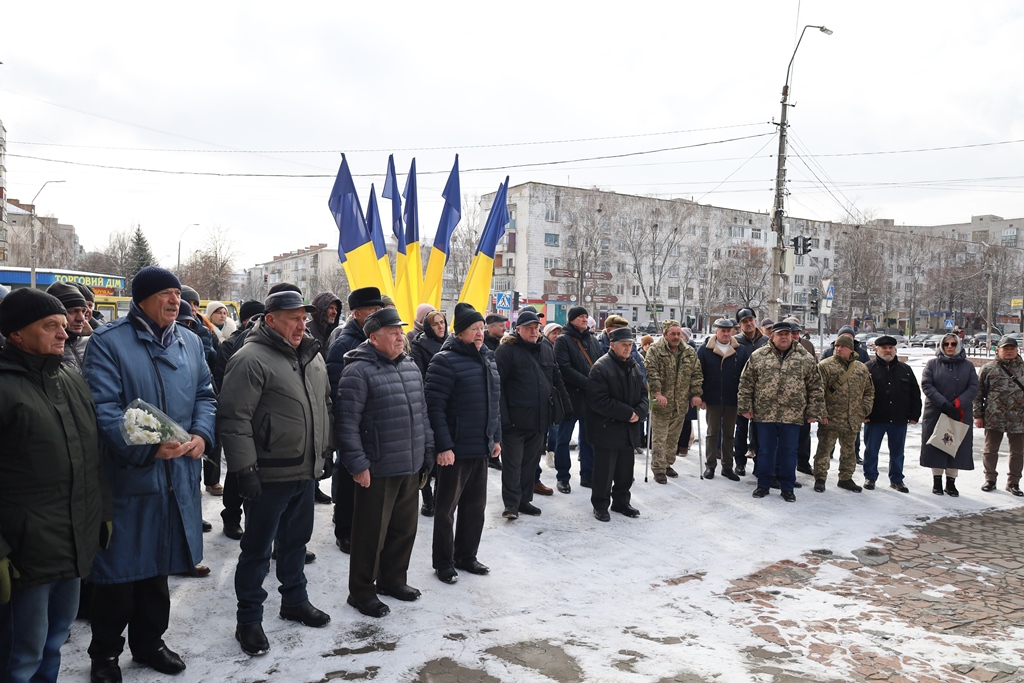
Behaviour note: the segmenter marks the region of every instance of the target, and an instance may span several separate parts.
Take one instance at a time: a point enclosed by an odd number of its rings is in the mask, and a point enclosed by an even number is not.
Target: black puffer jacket
[[[403,353],[393,361],[378,351],[367,341],[345,355],[345,362],[335,395],[334,410],[335,443],[342,461],[348,471],[354,475],[369,469],[371,477],[404,476],[420,471],[426,454],[432,458],[434,441],[424,397],[422,377],[414,362]]]
[[[426,378],[427,370],[429,364],[431,360],[441,349],[446,340],[437,337],[432,328],[426,326],[423,331],[415,338],[411,345],[411,354],[413,359],[420,370],[424,378]]]
[[[87,576],[100,543],[103,521],[114,519],[108,478],[101,471],[95,408],[88,385],[80,374],[61,365],[61,356],[27,354],[8,343],[0,353],[0,482],[0,557],[8,557],[21,576],[13,581],[14,589]]]
[[[306,324],[306,332],[320,343],[320,354],[326,360],[330,335],[339,324],[342,310],[342,302],[333,292],[323,292],[315,296],[311,304],[317,309],[312,314]],[[327,310],[332,303],[336,306],[334,323],[329,323],[327,317]]]
[[[595,336],[588,330],[581,332],[571,324],[566,324],[554,345],[556,360],[571,401],[573,413],[579,417],[585,416],[585,408],[587,379],[592,365],[601,355],[600,346]]]
[[[639,366],[631,357],[623,361],[610,352],[596,361],[588,377],[587,391],[586,437],[598,449],[632,449],[645,445],[644,424],[649,408],[647,392]],[[634,411],[640,419],[632,424],[629,421]]]
[[[505,336],[494,355],[501,383],[501,430],[515,429],[526,432],[547,432],[550,425],[563,419],[571,403],[554,357],[553,349],[541,340],[532,344],[523,340],[517,333]]]
[[[435,453],[453,449],[456,459],[489,457],[493,451],[493,444],[501,441],[500,416],[500,379],[492,352],[483,345],[479,351],[474,344],[468,344],[457,337],[450,336],[428,366],[425,383],[425,394],[434,437]]]
[[[336,398],[339,379],[346,362],[345,355],[368,339],[361,326],[353,316],[341,330],[338,337],[330,346],[326,360],[332,398]]]
[[[912,369],[905,363],[895,359],[888,363],[877,356],[865,364],[874,385],[874,397],[873,406],[868,418],[870,422],[903,424],[920,419],[922,408],[921,389]]]

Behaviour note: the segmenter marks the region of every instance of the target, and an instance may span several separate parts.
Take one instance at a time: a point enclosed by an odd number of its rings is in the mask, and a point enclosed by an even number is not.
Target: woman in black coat
[[[484,318],[469,305],[461,303],[456,306],[455,325],[456,335],[449,338],[429,364],[425,384],[425,395],[437,453],[437,489],[432,548],[432,565],[441,581],[449,584],[457,582],[457,568],[481,576],[490,570],[476,559],[484,522],[487,479],[487,460],[500,454],[501,429],[499,412],[500,400],[500,380],[492,353],[484,345]],[[455,528],[455,510],[458,509],[458,524]]]
[[[937,424],[940,414],[945,414],[955,420],[969,425],[973,424],[973,403],[979,389],[979,381],[976,368],[967,358],[959,337],[951,333],[943,336],[934,358],[928,361],[922,377],[922,388],[926,398],[923,415],[920,465],[932,468],[933,480],[933,494],[959,496],[955,481],[960,470],[974,470],[972,430],[968,430],[954,457],[935,447],[927,444]],[[943,490],[942,481],[943,472],[946,476],[946,486]]]

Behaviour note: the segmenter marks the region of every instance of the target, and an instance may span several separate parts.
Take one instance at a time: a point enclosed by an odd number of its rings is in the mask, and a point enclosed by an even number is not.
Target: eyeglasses
[[[949,342],[947,343],[945,342],[941,344],[944,347],[956,347],[957,343],[958,342]]]

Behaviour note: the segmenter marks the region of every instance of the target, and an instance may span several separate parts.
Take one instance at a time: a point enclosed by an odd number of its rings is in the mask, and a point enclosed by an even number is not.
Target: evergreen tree
[[[145,266],[154,264],[156,260],[152,253],[150,246],[147,239],[141,229],[141,225],[136,225],[134,232],[131,237],[131,241],[128,259],[128,272],[125,274],[127,295],[131,295],[131,281],[135,274]]]

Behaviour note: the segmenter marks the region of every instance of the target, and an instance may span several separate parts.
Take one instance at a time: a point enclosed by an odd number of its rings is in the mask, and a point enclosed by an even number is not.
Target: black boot
[[[933,478],[933,486],[932,493],[938,495],[944,495],[942,480],[942,475],[934,475]]]
[[[421,508],[421,514],[426,517],[433,517],[435,509],[434,495],[429,480],[427,482],[421,490],[423,502]]]
[[[959,497],[959,492],[955,485],[955,477],[950,477],[946,476],[946,482],[945,493],[952,497]]]

